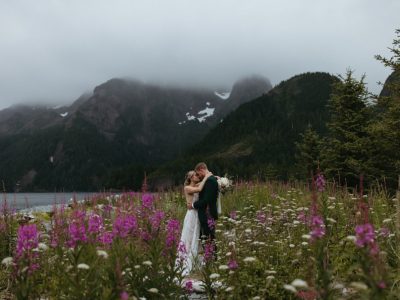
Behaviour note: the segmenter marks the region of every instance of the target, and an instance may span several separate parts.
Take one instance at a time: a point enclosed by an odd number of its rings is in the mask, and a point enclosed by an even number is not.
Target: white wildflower
[[[341,290],[345,287],[343,284],[339,283],[332,283],[331,286],[331,288]]]
[[[254,257],[247,257],[242,260],[245,262],[252,262],[256,261],[256,258]]]
[[[302,242],[301,245],[306,246],[308,246],[308,242]]]
[[[274,270],[270,270],[266,271],[266,274],[274,274],[278,273]]]
[[[212,273],[209,277],[211,279],[216,279],[220,277],[220,275],[216,273]]]
[[[303,240],[304,239],[308,239],[307,240],[311,239],[311,235],[307,234],[306,234],[302,235]]]
[[[392,219],[388,218],[383,220],[383,224],[389,223],[392,222]]]
[[[103,258],[106,259],[108,258],[108,253],[106,251],[102,250],[97,250],[97,254],[98,256]]]
[[[328,196],[328,199],[331,200],[335,200],[337,198],[333,196]]]
[[[296,225],[300,224],[300,222],[296,220],[295,221],[294,219],[293,224]]]
[[[225,289],[226,292],[230,292],[234,290],[234,287],[230,286]]]
[[[48,247],[47,245],[43,243],[39,243],[38,246],[39,249],[43,251],[45,251],[49,248]]]
[[[275,278],[275,276],[271,275],[270,275],[266,277],[267,280],[271,280]]]
[[[291,248],[294,248],[296,246],[293,244],[289,244],[290,249]]]
[[[361,282],[353,282],[349,285],[352,287],[359,290],[367,290],[368,288],[368,287],[365,283]]]
[[[337,223],[335,219],[331,218],[327,218],[327,221],[331,223]]]
[[[145,261],[141,264],[148,266],[151,266],[152,264],[152,262],[150,261]]]
[[[260,300],[261,299],[260,296],[256,296],[251,299],[255,300]]]
[[[249,229],[245,229],[246,234],[247,233],[251,233],[252,231],[252,230],[248,228]]]
[[[284,287],[283,288],[291,292],[296,293],[297,293],[297,290],[294,286],[286,284],[282,286]]]
[[[78,269],[82,269],[87,270],[89,269],[89,266],[87,264],[81,263],[82,264],[78,264],[77,267]]]
[[[351,235],[350,235],[346,237],[346,240],[350,241],[355,242],[357,238],[355,236]]]
[[[158,293],[158,289],[156,288],[151,288],[147,290],[149,291],[148,292],[156,294]]]
[[[228,252],[227,251],[226,256],[228,256],[228,257],[232,255],[232,252]]]
[[[7,267],[12,265],[13,263],[13,258],[11,257],[7,257],[2,260],[2,264],[6,266]]]
[[[301,279],[296,279],[290,284],[293,286],[297,288],[308,288],[308,286],[307,282]]]
[[[219,268],[219,270],[226,270],[230,268],[226,265],[220,265]]]
[[[134,268],[136,269],[138,269],[142,266],[138,265],[135,265]]]

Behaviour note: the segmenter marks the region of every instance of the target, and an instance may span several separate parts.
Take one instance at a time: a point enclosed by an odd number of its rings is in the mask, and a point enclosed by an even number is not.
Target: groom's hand
[[[187,202],[187,208],[189,209],[193,209],[192,204],[190,201],[188,204]]]

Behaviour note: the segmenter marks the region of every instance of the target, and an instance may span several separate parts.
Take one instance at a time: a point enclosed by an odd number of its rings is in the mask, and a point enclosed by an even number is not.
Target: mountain
[[[213,90],[159,86],[126,79],[112,79],[96,87],[92,94],[84,95],[71,105],[57,108],[17,106],[0,111],[0,178],[4,183],[7,191],[16,190],[38,191],[43,190],[98,190],[102,188],[134,188],[140,186],[144,171],[150,170],[159,164],[174,159],[197,142],[230,111],[236,106],[249,101],[268,91],[271,86],[268,80],[253,77],[240,82],[239,88],[233,88],[231,92],[217,92]]]
[[[391,93],[390,92],[391,85],[395,82],[399,82],[400,80],[400,71],[393,71],[386,80],[383,86],[381,93],[380,92],[380,97],[386,97],[390,96]]]
[[[163,184],[163,180],[176,173],[180,176],[175,178],[176,182],[182,181],[184,174],[199,161],[206,161],[210,169],[221,175],[227,173],[231,175],[250,178],[253,176],[286,179],[296,175],[295,164],[295,143],[309,124],[322,136],[326,131],[326,122],[328,118],[327,102],[332,91],[332,84],[339,79],[326,73],[306,73],[294,77],[281,83],[270,91],[254,100],[240,106],[226,117],[223,122],[214,127],[203,139],[186,153],[183,158],[167,164],[152,174],[151,178],[155,185]]]

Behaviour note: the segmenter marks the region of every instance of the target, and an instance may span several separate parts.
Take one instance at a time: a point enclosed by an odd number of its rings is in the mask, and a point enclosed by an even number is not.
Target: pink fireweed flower
[[[237,212],[235,211],[231,211],[230,214],[230,218],[235,220],[237,217]]]
[[[374,229],[372,225],[369,223],[361,225],[357,225],[355,229],[356,235],[356,245],[361,248],[362,247],[367,246],[374,243],[375,237]]]
[[[164,219],[165,215],[166,214],[162,211],[156,211],[153,215],[149,217],[150,222],[152,226],[153,231],[155,231],[159,230],[160,225],[162,220]]]
[[[238,264],[237,264],[236,260],[232,259],[228,262],[228,267],[230,270],[234,270],[238,268]]]
[[[166,247],[169,248],[170,248],[177,244],[178,242],[180,231],[180,223],[178,220],[172,219],[168,221],[167,226],[167,227]]]
[[[152,236],[151,237],[150,233],[145,230],[142,230],[140,233],[140,238],[141,236],[142,240],[146,241],[150,241]]]
[[[114,236],[118,236],[122,238],[126,238],[129,234],[134,234],[137,228],[137,221],[134,215],[127,215],[125,216],[117,216],[114,221],[113,226],[113,232]]]
[[[312,231],[310,233],[312,241],[313,240],[315,240],[321,238],[325,235],[325,226],[321,216],[315,215],[311,217],[311,227]]]
[[[122,291],[120,294],[120,299],[123,300],[128,300],[129,299],[129,295],[126,291]]]
[[[215,221],[213,218],[209,218],[207,222],[208,222],[208,228],[211,230],[215,229],[216,222]]]
[[[110,213],[111,212],[113,208],[110,204],[107,204],[103,206],[103,211],[107,213]]]
[[[100,216],[96,214],[93,214],[89,216],[88,225],[88,232],[91,233],[96,234],[100,232],[100,231],[103,227],[103,220]]]
[[[99,240],[102,244],[107,245],[111,245],[113,242],[113,236],[112,232],[102,232],[99,237]]]
[[[323,192],[325,189],[326,182],[324,177],[322,173],[319,173],[316,178],[315,184],[316,184],[317,189],[319,192]]]
[[[143,194],[142,197],[142,206],[148,209],[151,209],[153,206],[153,200],[154,200],[152,195],[150,194]]]
[[[186,281],[185,285],[185,289],[188,294],[189,292],[189,294],[193,292],[193,282],[191,280],[187,280],[189,281]]]
[[[372,255],[377,255],[379,252],[379,248],[375,240],[375,234],[374,229],[372,224],[368,223],[361,225],[357,225],[355,229],[356,235],[356,246],[360,248],[367,247],[369,248],[371,256]]]
[[[261,224],[265,224],[266,222],[266,218],[267,220],[265,213],[261,211],[258,211],[257,214],[257,218],[258,222],[263,223]]]
[[[69,225],[68,230],[69,239],[67,242],[67,246],[71,248],[75,248],[75,246],[79,243],[86,243],[88,239],[87,237],[85,225],[81,223],[75,222],[74,222]]]
[[[86,211],[74,210],[71,214],[71,218],[75,220],[80,220],[80,221],[84,220],[86,215]]]
[[[206,242],[204,246],[204,261],[206,262],[210,262],[214,257],[215,247],[213,242],[209,240],[209,241]]]
[[[24,255],[24,253],[28,252],[33,249],[38,247],[39,239],[39,235],[37,229],[36,224],[31,224],[29,225],[24,225],[20,227],[19,226],[18,232],[16,250],[17,258],[18,258]]]

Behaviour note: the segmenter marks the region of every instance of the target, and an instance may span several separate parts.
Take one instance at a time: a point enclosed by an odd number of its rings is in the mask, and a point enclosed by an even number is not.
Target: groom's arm
[[[192,204],[192,207],[196,209],[203,208],[204,208],[208,205],[210,197],[210,187],[212,184],[211,180],[207,180],[205,183],[203,190],[203,194],[204,192],[202,199],[200,199]]]

